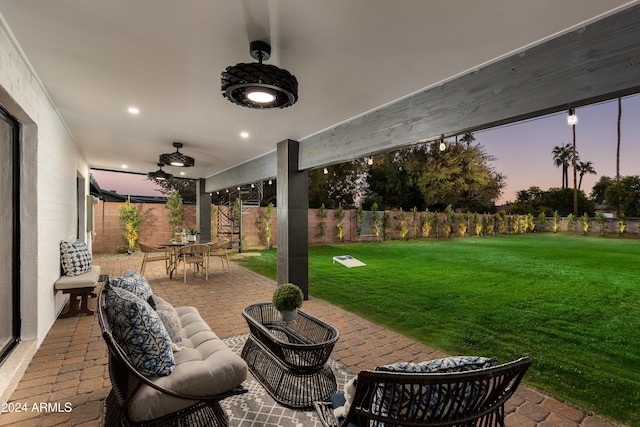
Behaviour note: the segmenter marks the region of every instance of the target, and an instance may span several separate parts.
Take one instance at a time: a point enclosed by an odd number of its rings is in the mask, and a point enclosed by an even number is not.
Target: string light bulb
[[[446,149],[446,145],[444,141],[444,135],[441,135],[439,147],[440,152],[441,151],[445,151]]]

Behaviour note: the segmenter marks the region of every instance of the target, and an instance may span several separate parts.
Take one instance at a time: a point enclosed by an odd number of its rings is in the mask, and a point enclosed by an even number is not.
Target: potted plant
[[[196,242],[197,238],[197,234],[198,235],[201,233],[194,228],[189,228],[186,232],[187,236],[187,240],[192,242]]]
[[[291,321],[295,319],[297,308],[299,308],[302,304],[304,297],[302,290],[296,285],[291,283],[287,283],[278,286],[274,292],[273,295],[272,301],[274,308],[280,312],[281,320],[286,321]]]

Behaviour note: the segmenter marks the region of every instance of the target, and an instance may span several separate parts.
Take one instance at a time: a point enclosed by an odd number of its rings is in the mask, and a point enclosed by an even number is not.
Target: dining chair
[[[228,248],[230,241],[229,239],[221,239],[216,241],[209,244],[210,248],[209,257],[216,257],[220,258],[223,270],[225,272],[225,259],[226,261],[226,267],[227,271],[230,271],[228,252]]]
[[[187,265],[190,264],[196,267],[196,269],[202,268],[205,274],[205,280],[208,280],[208,273],[209,255],[210,247],[206,244],[187,244],[179,248],[176,255],[176,269],[178,264],[183,263],[184,279],[184,283],[186,283],[187,271]]]
[[[170,258],[169,249],[165,247],[156,246],[140,242],[138,244],[141,251],[144,255],[140,271],[140,274],[144,275],[144,273],[147,263],[157,261],[165,261],[165,269],[168,274],[170,266]]]

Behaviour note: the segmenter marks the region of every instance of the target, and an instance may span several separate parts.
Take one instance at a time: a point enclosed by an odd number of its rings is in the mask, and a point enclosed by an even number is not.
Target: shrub
[[[291,283],[287,283],[278,286],[273,294],[272,301],[274,308],[279,311],[288,311],[297,309],[302,305],[304,297],[302,290],[296,285]]]

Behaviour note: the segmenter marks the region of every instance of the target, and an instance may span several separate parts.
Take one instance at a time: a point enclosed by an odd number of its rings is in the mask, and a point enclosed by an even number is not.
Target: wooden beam
[[[234,188],[240,185],[248,184],[276,177],[277,172],[276,159],[276,151],[273,151],[249,161],[206,178],[205,183],[205,189],[209,193],[230,188]]]
[[[640,92],[640,6],[636,6],[488,65],[472,72],[379,109],[323,132],[300,140],[300,168],[309,169],[396,149],[421,140],[439,138],[440,134],[452,135],[496,126],[596,102]]]

